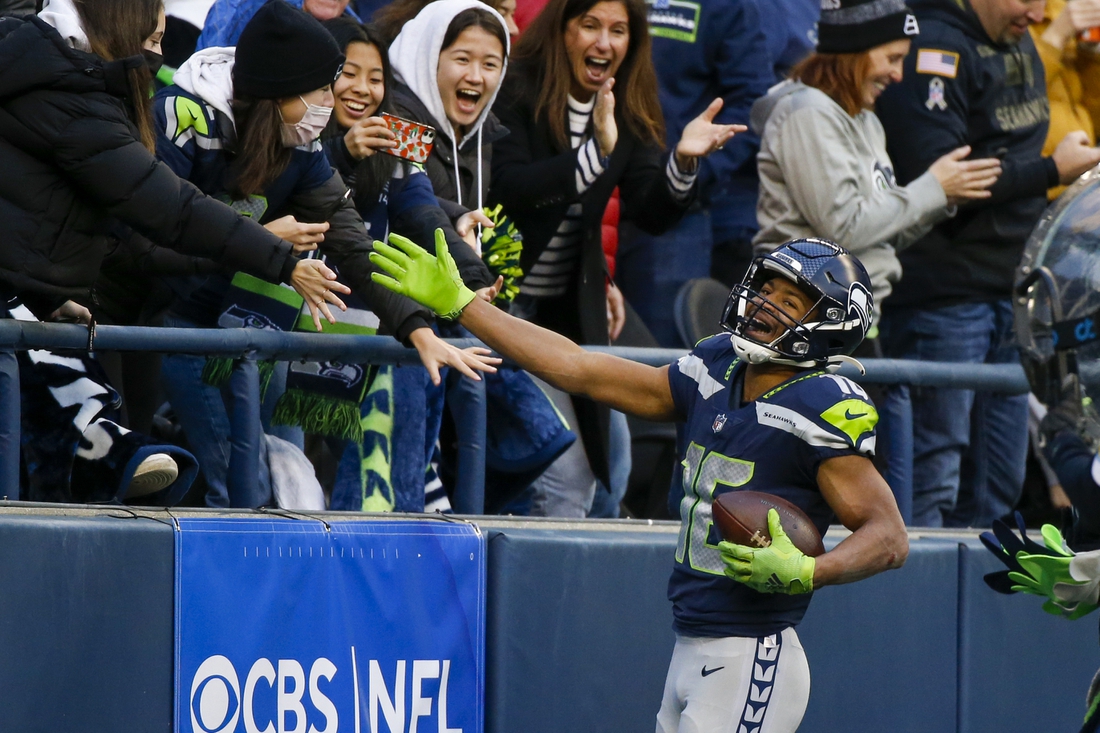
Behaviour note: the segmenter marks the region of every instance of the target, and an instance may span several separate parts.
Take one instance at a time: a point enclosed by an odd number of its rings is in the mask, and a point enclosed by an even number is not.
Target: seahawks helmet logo
[[[881,190],[889,190],[897,187],[896,177],[891,167],[882,164],[876,160],[872,173],[872,179],[874,188]]]
[[[862,329],[865,334],[870,326],[872,304],[873,300],[870,292],[860,282],[853,282],[849,287],[847,312],[849,321],[856,320],[861,324]]]

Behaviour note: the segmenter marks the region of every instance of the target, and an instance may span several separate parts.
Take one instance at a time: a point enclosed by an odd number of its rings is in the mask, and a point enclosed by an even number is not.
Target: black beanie
[[[917,21],[910,8],[906,6],[904,0],[822,0],[818,34],[817,51],[821,53],[859,53],[889,42],[916,36],[919,32]]]
[[[280,0],[272,0],[261,7],[245,27],[237,43],[233,76],[235,93],[262,99],[276,99],[292,97],[319,89],[333,83],[344,61],[344,57],[335,41],[318,20]]]

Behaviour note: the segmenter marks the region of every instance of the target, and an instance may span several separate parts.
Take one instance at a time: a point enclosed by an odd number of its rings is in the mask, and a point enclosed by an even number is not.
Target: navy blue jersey
[[[681,528],[669,590],[677,633],[692,636],[766,636],[800,623],[812,595],[764,594],[726,577],[717,545],[721,539],[712,521],[713,498],[729,491],[750,490],[777,495],[802,508],[823,535],[834,515],[818,489],[816,474],[822,460],[845,455],[873,456],[877,413],[863,389],[847,378],[820,371],[805,371],[751,402],[741,405],[743,364],[738,361],[728,334],[717,335],[700,342],[693,351],[670,366],[669,381],[679,420],[683,421],[683,498],[680,503]]]

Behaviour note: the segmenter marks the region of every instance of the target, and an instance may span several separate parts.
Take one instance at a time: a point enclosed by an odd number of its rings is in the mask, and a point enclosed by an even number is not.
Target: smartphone
[[[433,145],[436,131],[433,127],[386,113],[381,113],[380,117],[385,120],[389,128],[396,135],[397,148],[384,149],[383,152],[421,164],[426,162]]]

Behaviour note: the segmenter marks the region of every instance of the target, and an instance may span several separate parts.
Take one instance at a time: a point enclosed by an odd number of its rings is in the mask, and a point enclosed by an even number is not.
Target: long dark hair
[[[115,61],[141,55],[145,41],[156,31],[160,15],[164,8],[162,0],[74,0],[74,4],[92,51],[106,61]],[[126,97],[131,118],[138,130],[142,144],[151,152],[155,150],[155,133],[150,106],[149,93],[152,77],[146,64],[142,63],[126,69],[129,92]]]
[[[322,23],[337,42],[342,52],[346,54],[348,46],[352,43],[362,43],[374,46],[380,55],[382,65],[385,93],[374,116],[389,110],[388,99],[393,80],[388,53],[388,45],[379,30],[371,25],[363,25],[342,16]],[[394,156],[377,152],[358,162],[354,174],[354,180],[347,183],[352,186],[357,210],[367,211],[378,203],[381,193],[393,175],[400,160]],[[326,140],[345,135],[347,128],[341,128],[334,113],[321,137]]]
[[[236,156],[228,171],[227,187],[232,199],[239,200],[260,192],[283,173],[292,158],[292,149],[284,146],[281,137],[282,119],[277,101],[272,99],[261,99],[235,93],[232,103],[237,137]]]
[[[567,23],[587,12],[602,0],[551,0],[521,36],[511,55],[516,62],[531,66],[537,75],[535,113],[536,121],[546,115],[554,139],[563,150],[569,148],[565,114],[573,73],[566,49],[564,36]],[[628,51],[617,73],[614,91],[616,105],[628,129],[642,141],[659,146],[664,146],[664,122],[659,102],[657,78],[651,57],[651,46],[645,0],[618,0],[627,10],[630,37]]]

